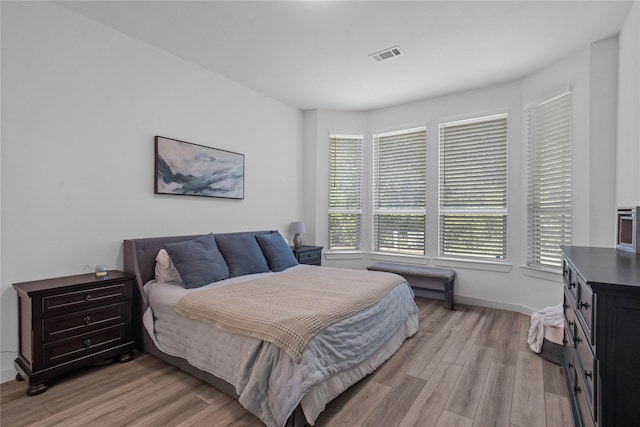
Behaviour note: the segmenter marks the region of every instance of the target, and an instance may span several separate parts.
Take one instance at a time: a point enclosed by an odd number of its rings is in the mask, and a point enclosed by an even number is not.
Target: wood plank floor
[[[414,337],[406,341],[397,353],[376,371],[331,402],[315,424],[319,426],[404,426],[447,427],[451,426],[562,427],[573,425],[564,378],[559,367],[532,353],[525,342],[531,318],[521,314],[494,309],[458,305],[455,311],[443,309],[441,301],[417,298],[420,314],[420,330]],[[148,355],[140,354],[132,362],[85,369],[60,379],[41,395],[27,398],[25,382],[11,381],[0,386],[0,425],[8,427],[61,425],[68,426],[262,426],[261,422],[236,402],[209,386]]]

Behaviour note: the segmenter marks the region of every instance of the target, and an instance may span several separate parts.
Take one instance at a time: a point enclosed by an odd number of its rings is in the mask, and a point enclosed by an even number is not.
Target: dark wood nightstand
[[[304,245],[297,249],[293,247],[292,248],[294,255],[300,264],[314,265],[321,266],[321,257],[323,246],[306,246]]]
[[[126,362],[133,359],[134,341],[132,331],[132,296],[135,277],[119,271],[111,270],[106,277],[96,277],[94,273],[12,284],[18,295],[19,353],[14,365],[18,373],[16,380],[28,380],[27,394],[31,396],[47,391],[47,383],[60,374],[88,365],[117,357],[120,362]]]

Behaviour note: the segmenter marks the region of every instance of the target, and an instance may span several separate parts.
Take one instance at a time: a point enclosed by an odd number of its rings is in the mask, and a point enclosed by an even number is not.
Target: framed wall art
[[[187,195],[239,199],[244,199],[244,155],[232,152],[168,138],[155,136],[155,194]]]

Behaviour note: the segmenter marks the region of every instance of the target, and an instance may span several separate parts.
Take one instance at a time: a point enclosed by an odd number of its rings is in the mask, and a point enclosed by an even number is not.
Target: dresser
[[[104,277],[97,277],[94,273],[12,284],[18,295],[18,316],[19,350],[14,365],[18,373],[15,379],[28,381],[27,394],[31,396],[47,391],[49,382],[57,376],[80,367],[115,358],[123,362],[133,359],[134,340],[132,332],[132,300],[134,276],[113,270]]]
[[[319,266],[321,265],[321,257],[323,246],[306,246],[304,245],[299,248],[292,248],[294,255],[300,264],[316,265]]]
[[[622,427],[629,426],[640,426],[640,254],[609,248],[563,246],[563,266],[565,330],[563,370],[567,383],[576,426]]]

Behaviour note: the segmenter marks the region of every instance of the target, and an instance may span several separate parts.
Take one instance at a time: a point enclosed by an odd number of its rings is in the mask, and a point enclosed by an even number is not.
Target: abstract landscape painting
[[[240,199],[244,199],[244,155],[168,138],[156,136],[155,141],[155,172],[156,176],[155,185],[155,193],[163,194],[188,195]]]

